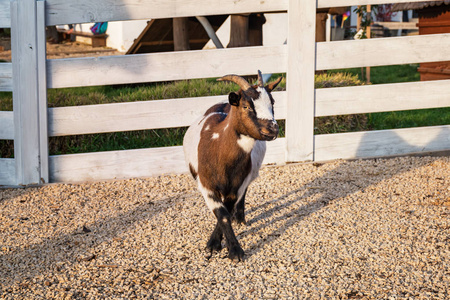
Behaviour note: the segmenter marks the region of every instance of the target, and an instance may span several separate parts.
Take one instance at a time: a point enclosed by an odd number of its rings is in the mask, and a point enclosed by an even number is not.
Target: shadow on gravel
[[[352,169],[347,166],[356,162],[343,162],[340,166],[324,175],[306,184],[302,188],[294,190],[282,196],[264,203],[255,208],[247,210],[247,215],[256,211],[263,211],[248,221],[248,227],[238,235],[238,238],[256,234],[266,227],[281,222],[280,226],[260,241],[247,247],[246,253],[247,257],[257,254],[265,244],[274,242],[291,227],[295,225],[306,217],[319,211],[330,203],[359,191],[363,192],[367,188],[380,182],[407,171],[424,166],[430,162],[422,162],[418,165],[412,166],[397,166],[396,170],[392,165],[387,171],[384,167],[388,164],[389,159],[383,161],[384,166],[378,163],[378,158],[365,161],[371,165],[372,173],[368,173],[366,169]],[[446,127],[442,127],[434,137],[427,137],[428,141],[421,140],[415,141],[416,145],[412,145],[394,132],[386,134],[380,133],[386,139],[381,147],[381,153],[399,153],[433,151],[446,147],[450,149],[450,130]],[[373,135],[367,134],[362,138],[355,157],[364,157],[369,153],[373,153],[374,147],[380,147],[377,135],[374,141]],[[314,195],[320,195],[318,199],[312,202],[290,210],[286,213],[268,222],[263,221],[279,211],[285,210]],[[284,202],[282,200],[292,196],[297,195],[294,199]],[[264,208],[278,203],[279,204],[267,210]],[[313,165],[319,168],[322,164],[316,163]],[[254,226],[257,222],[262,224]],[[448,155],[447,151],[444,155]]]
[[[136,207],[124,213],[119,214],[111,218],[103,219],[88,225],[75,228],[69,233],[49,238],[40,243],[30,245],[22,249],[14,248],[4,254],[0,254],[0,265],[2,269],[0,273],[2,279],[0,282],[7,283],[3,287],[7,288],[17,282],[21,282],[25,280],[31,280],[39,275],[43,275],[50,270],[55,270],[59,271],[61,264],[66,264],[75,268],[77,264],[81,264],[96,259],[95,251],[91,249],[105,242],[110,242],[122,234],[126,233],[128,229],[137,223],[143,220],[149,220],[168,209],[173,201],[178,201],[182,198],[191,196],[185,193],[183,196],[177,195],[163,199],[158,199],[157,204],[150,200],[140,204]],[[26,220],[17,219],[17,222],[26,222]],[[2,292],[2,284],[0,284],[0,293]],[[34,266],[29,267],[30,263]],[[38,225],[32,224],[33,227]]]

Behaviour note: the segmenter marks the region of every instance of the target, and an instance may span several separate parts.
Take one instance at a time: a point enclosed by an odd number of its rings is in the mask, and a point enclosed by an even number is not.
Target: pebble
[[[85,299],[310,299],[324,298],[335,299],[450,299],[450,157],[403,157],[398,158],[332,162],[323,164],[299,164],[263,167],[259,178],[250,186],[246,200],[246,226],[235,226],[234,230],[246,254],[244,262],[234,263],[227,258],[227,250],[205,257],[205,245],[215,225],[214,217],[208,210],[193,180],[187,175],[171,175],[146,178],[75,184],[58,184],[18,189],[0,189],[0,299],[68,298]]]

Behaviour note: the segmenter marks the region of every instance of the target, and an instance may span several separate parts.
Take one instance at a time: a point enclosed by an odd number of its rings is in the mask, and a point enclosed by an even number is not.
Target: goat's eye
[[[252,108],[248,106],[247,106],[242,107],[246,110],[250,110]]]

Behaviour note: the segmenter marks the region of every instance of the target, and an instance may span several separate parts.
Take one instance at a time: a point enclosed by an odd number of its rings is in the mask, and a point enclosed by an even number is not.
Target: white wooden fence
[[[314,117],[334,115],[442,107],[450,106],[450,80],[322,89],[314,90],[314,71],[318,70],[426,62],[450,60],[450,34],[320,43],[315,43],[315,12],[317,8],[343,6],[388,3],[384,0],[248,0],[234,1],[212,0],[80,0],[76,1],[58,0],[0,0],[0,27],[12,27],[12,63],[0,63],[0,91],[13,91],[14,112],[0,112],[0,139],[14,139],[15,159],[0,158],[0,185],[13,185],[49,182],[66,182],[156,175],[166,173],[186,172],[181,146],[173,147],[48,156],[48,137],[70,135],[187,126],[210,105],[223,98],[222,96],[55,108],[47,108],[46,93],[48,88],[74,87],[216,77],[230,73],[254,75],[259,68],[266,73],[287,72],[287,92],[275,92],[277,119],[286,119],[286,137],[269,143],[265,163],[280,163],[380,156],[450,149],[450,125],[407,129],[320,135],[314,135]],[[289,11],[289,32],[287,45],[271,47],[257,47],[86,58],[47,60],[45,56],[45,25],[106,21],[256,12]]]

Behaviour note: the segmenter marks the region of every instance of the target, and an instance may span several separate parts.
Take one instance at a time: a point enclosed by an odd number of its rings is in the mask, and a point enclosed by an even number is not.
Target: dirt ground
[[[320,299],[450,299],[450,157],[405,157],[395,158],[265,167],[256,181],[250,186],[246,206],[247,226],[234,226],[237,237],[246,254],[244,262],[234,263],[228,259],[226,249],[211,256],[205,251],[206,242],[214,227],[214,217],[208,210],[192,179],[187,175],[172,175],[150,178],[76,184],[54,184],[41,187],[0,190],[0,299]]]
[[[102,47],[93,47],[89,45],[77,42],[62,42],[64,43],[57,44],[47,43],[47,59],[54,59],[72,57],[84,57],[88,56],[90,57],[112,55],[120,55],[124,54],[112,48]],[[11,49],[6,51],[0,51],[0,60],[11,61]]]

